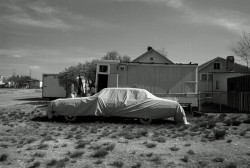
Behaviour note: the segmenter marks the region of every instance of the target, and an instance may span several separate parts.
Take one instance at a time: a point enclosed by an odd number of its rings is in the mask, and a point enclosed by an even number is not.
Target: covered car
[[[59,99],[52,101],[48,104],[47,115],[50,119],[54,116],[67,116],[71,117],[84,116],[100,116],[107,117],[111,116],[118,117],[134,118],[145,119],[141,121],[146,121],[146,119],[163,119],[167,118],[174,117],[176,123],[188,124],[185,114],[184,110],[180,104],[176,101],[167,99],[160,98],[155,96],[146,90],[142,89],[134,88],[105,88],[98,93],[94,95],[89,97],[73,98],[69,98]]]

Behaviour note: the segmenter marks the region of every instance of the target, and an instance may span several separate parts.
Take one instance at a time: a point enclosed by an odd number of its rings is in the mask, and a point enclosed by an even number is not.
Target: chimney
[[[149,51],[153,48],[150,46],[148,46],[147,49]]]
[[[235,61],[234,56],[227,56],[226,61],[226,70],[229,71],[234,71],[234,59]]]

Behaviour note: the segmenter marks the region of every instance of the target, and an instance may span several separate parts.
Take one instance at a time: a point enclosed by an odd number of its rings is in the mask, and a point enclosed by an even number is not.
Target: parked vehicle
[[[99,116],[108,117],[113,116],[118,117],[135,118],[139,119],[140,122],[144,124],[150,124],[152,121],[152,119],[163,119],[167,118],[174,117],[176,123],[188,124],[186,118],[185,113],[182,107],[178,102],[173,100],[160,98],[155,96],[149,92],[143,89],[133,88],[105,88],[98,93],[92,96],[88,97],[76,98],[72,98],[58,99],[50,102],[47,109],[47,115],[50,119],[54,116],[64,116],[67,121],[73,121],[79,116]]]
[[[43,82],[42,91],[42,97],[45,98],[54,98],[52,99],[59,98],[65,98],[66,96],[66,92],[65,88],[59,85],[59,83],[58,74],[43,74],[43,80],[42,84]]]

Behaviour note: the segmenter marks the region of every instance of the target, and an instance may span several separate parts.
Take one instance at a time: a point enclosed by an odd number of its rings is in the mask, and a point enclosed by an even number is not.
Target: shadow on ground
[[[77,120],[70,123],[95,123],[97,122],[115,124],[139,124],[139,121],[136,119],[127,118],[119,117],[103,117],[89,116],[86,116],[82,117],[77,117]],[[53,122],[64,123],[68,123],[64,118],[63,116],[54,117],[51,119],[50,119],[46,116],[39,116],[31,119],[32,121],[47,122]],[[164,124],[175,124],[175,122],[171,120],[153,120],[153,121],[151,124],[159,125]]]

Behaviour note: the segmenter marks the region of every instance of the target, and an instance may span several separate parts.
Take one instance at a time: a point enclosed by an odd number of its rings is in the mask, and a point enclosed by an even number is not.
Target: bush
[[[91,156],[97,158],[106,157],[104,156],[108,155],[108,150],[104,148],[101,148],[99,149],[92,154]]]
[[[224,139],[224,138],[226,134],[226,130],[224,129],[214,128],[213,133],[214,131],[214,138],[218,140],[219,139]]]
[[[189,160],[189,156],[188,155],[184,155],[184,156],[181,160],[184,162],[188,162]]]
[[[121,168],[123,166],[123,162],[119,161],[115,161],[109,164],[118,168]]]
[[[85,153],[82,151],[74,151],[74,152],[69,154],[70,159],[71,158],[75,158],[80,157]]]
[[[3,154],[1,155],[0,156],[0,162],[6,161],[8,157],[8,155],[7,154]]]
[[[221,157],[217,157],[212,160],[215,162],[223,162],[224,160],[225,159]]]
[[[148,148],[152,148],[156,147],[156,144],[154,143],[148,143],[144,145]]]
[[[41,163],[37,161],[37,162],[34,163],[30,166],[27,168],[35,168],[39,167]]]
[[[193,155],[194,153],[194,151],[192,149],[187,152],[187,153]]]
[[[173,151],[177,151],[181,148],[179,148],[175,146],[173,147],[171,147],[170,150]]]

